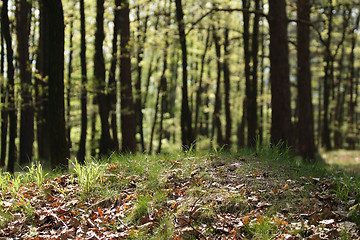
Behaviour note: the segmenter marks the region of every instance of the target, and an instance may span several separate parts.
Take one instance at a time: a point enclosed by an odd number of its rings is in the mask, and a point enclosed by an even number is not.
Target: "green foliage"
[[[40,189],[45,179],[48,175],[48,173],[45,173],[42,164],[39,162],[35,162],[37,163],[32,162],[30,166],[27,166],[28,171],[27,175],[30,179],[30,181],[34,181],[39,188]]]
[[[98,162],[94,161],[86,160],[84,165],[81,165],[76,158],[72,164],[73,166],[73,170],[77,178],[77,180],[84,194],[88,193],[92,190],[97,186],[102,185],[103,177],[105,170],[105,164],[101,164]]]

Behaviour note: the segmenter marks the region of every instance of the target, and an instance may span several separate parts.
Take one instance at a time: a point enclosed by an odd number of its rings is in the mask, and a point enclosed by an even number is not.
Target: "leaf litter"
[[[183,240],[188,239],[307,239],[311,240],[322,239],[359,239],[358,199],[349,192],[346,201],[338,197],[334,178],[330,177],[317,178],[309,176],[291,176],[283,169],[273,169],[256,157],[247,159],[241,157],[233,158],[211,155],[205,157],[172,159],[164,162],[164,168],[159,176],[157,187],[149,187],[146,173],[135,175],[126,175],[116,163],[109,164],[103,179],[99,179],[100,188],[110,190],[105,194],[95,187],[93,191],[84,193],[75,176],[68,174],[53,178],[47,178],[40,188],[33,182],[25,183],[15,194],[7,189],[1,192],[0,239],[7,239],[137,239],[149,239],[153,236],[163,239]]]

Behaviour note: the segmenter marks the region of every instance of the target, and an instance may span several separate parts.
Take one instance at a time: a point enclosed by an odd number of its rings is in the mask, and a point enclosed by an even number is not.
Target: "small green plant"
[[[28,173],[27,173],[30,180],[35,182],[38,187],[41,188],[44,181],[48,174],[46,173],[45,175],[42,164],[39,162],[36,163],[32,162],[30,166],[27,167],[28,171]]]
[[[130,216],[129,220],[132,221],[136,222],[141,219],[141,217],[145,216],[149,211],[149,206],[152,199],[149,195],[144,195],[146,196],[139,197],[135,207]]]
[[[252,235],[252,239],[271,239],[275,235],[277,231],[277,227],[276,226],[272,221],[270,217],[264,217],[259,215],[256,221],[252,223],[246,225],[246,228],[248,232]]]
[[[81,165],[76,158],[73,164],[73,169],[77,177],[78,182],[83,192],[86,193],[90,192],[97,184],[102,184],[102,180],[104,175],[105,169],[105,165],[101,164],[98,163],[98,162],[86,160],[84,165]]]
[[[16,197],[17,194],[18,196],[18,193],[21,187],[23,180],[24,175],[19,174],[15,176],[12,176],[11,180],[10,181],[10,191],[13,196]]]
[[[2,191],[4,193],[9,189],[11,185],[10,186],[11,175],[7,172],[5,173],[1,173],[0,176],[0,191]],[[3,193],[2,196],[4,195]]]

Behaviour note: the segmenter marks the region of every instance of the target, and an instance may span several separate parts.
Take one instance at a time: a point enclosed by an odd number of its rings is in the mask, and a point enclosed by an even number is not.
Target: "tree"
[[[287,23],[288,23],[286,12],[286,0],[269,0],[269,11],[268,18],[270,30],[270,70],[271,92],[272,119],[271,124],[271,142],[276,145],[280,142],[284,142],[285,144],[292,145],[291,130],[291,119],[290,96],[289,67]]]
[[[8,0],[3,0],[3,5],[1,11],[1,20],[2,22],[1,27],[2,33],[4,37],[6,45],[7,52],[6,53],[7,59],[7,63],[8,93],[9,98],[8,99],[8,103],[9,111],[8,109],[9,127],[9,132],[8,155],[8,162],[7,169],[10,173],[14,173],[14,167],[16,159],[15,150],[16,152],[16,147],[15,142],[17,126],[17,117],[15,105],[15,94],[14,87],[15,89],[14,78],[13,51],[12,46],[12,40],[10,30],[10,24],[8,14]]]
[[[191,114],[189,106],[188,101],[187,68],[188,64],[187,63],[187,53],[186,38],[185,31],[184,16],[182,4],[181,0],[175,0],[176,6],[176,15],[178,27],[180,41],[182,53],[182,92],[181,115],[181,136],[183,148],[185,150],[189,149],[195,140],[193,134],[192,127]]]
[[[298,0],[297,5],[297,13],[298,17],[297,26],[297,64],[298,92],[299,114],[298,124],[299,138],[299,151],[302,157],[309,161],[313,161],[315,156],[314,129],[314,123],[312,99],[311,84],[310,55],[310,28],[308,23],[310,22],[310,13],[311,7],[310,0]]]
[[[252,40],[251,55],[252,61],[251,80],[249,86],[250,87],[247,105],[247,109],[248,135],[248,146],[252,147],[256,147],[256,140],[258,132],[258,119],[257,112],[258,108],[257,103],[257,97],[258,65],[258,59],[259,37],[259,14],[255,13],[253,24]],[[260,0],[255,0],[255,10],[260,11]]]
[[[48,54],[47,52],[49,48],[46,46],[49,41],[45,33],[49,23],[45,21],[44,12],[44,0],[39,0],[39,8],[40,12],[39,19],[39,35],[37,52],[36,65],[37,74],[35,76],[35,109],[37,138],[38,152],[38,157],[41,159],[50,159],[49,135],[47,118],[48,102],[48,97],[47,84],[48,80],[44,72],[45,61],[46,62],[45,58]]]
[[[7,144],[8,124],[8,113],[6,103],[7,105],[8,99],[8,94],[7,85],[5,81],[1,83],[1,93],[0,91],[1,97],[1,146],[0,163],[0,167],[5,167],[6,157]],[[1,57],[0,67],[1,77],[4,77],[5,69],[5,52],[4,35],[1,29]],[[5,18],[1,18],[1,28],[2,30],[3,29],[4,21]],[[1,14],[3,14],[2,11]]]
[[[131,68],[130,51],[130,35],[129,4],[128,0],[122,0],[122,5],[120,17],[120,35],[121,39],[120,44],[121,54],[120,61],[121,101],[121,121],[122,143],[122,151],[125,152],[132,152],[132,153],[136,151],[136,124],[135,113],[132,90]]]
[[[229,48],[230,44],[229,37],[229,30],[227,27],[224,32],[225,33],[224,48],[224,60],[223,64],[224,80],[224,86],[225,100],[224,98],[225,110],[226,124],[225,139],[224,144],[225,142],[226,149],[230,149],[231,145],[231,130],[232,122],[230,104],[230,78],[229,59],[230,55]]]
[[[46,49],[46,54],[44,57],[44,75],[48,77],[48,110],[47,119],[49,135],[51,136],[49,140],[50,148],[50,156],[52,168],[58,167],[68,169],[69,148],[66,137],[65,122],[64,99],[64,21],[62,4],[61,0],[47,0],[43,2],[44,10],[43,12],[44,20],[47,23],[44,32],[45,37],[48,41],[44,46]]]
[[[215,102],[213,117],[212,136],[213,139],[215,135],[215,131],[217,130],[216,134],[217,138],[217,144],[218,144],[220,148],[224,146],[224,143],[222,131],[222,126],[220,117],[221,111],[222,102],[221,101],[221,82],[222,66],[223,68],[221,61],[221,51],[220,38],[218,35],[217,31],[214,26],[213,29],[213,36],[215,47],[216,56],[217,68],[217,79],[216,83]]]
[[[80,28],[81,36],[81,50],[80,54],[81,60],[81,93],[80,97],[81,111],[81,133],[79,145],[79,149],[77,154],[77,158],[79,162],[83,163],[85,159],[86,151],[87,124],[87,78],[86,45],[86,34],[85,17],[85,13],[84,0],[80,0],[80,20],[81,24]]]
[[[29,56],[29,42],[30,30],[31,8],[30,2],[25,0],[18,0],[16,6],[16,18],[17,24],[16,24],[18,47],[17,49],[18,53],[18,57],[20,72],[21,90],[21,94],[22,102],[21,100],[20,137],[20,153],[19,160],[20,164],[25,164],[31,161],[33,154],[34,128],[34,114],[32,100],[32,83]]]
[[[100,155],[106,155],[110,153],[110,151],[114,150],[113,142],[110,135],[109,114],[110,108],[106,92],[105,85],[105,65],[103,51],[103,42],[105,37],[104,30],[104,0],[97,0],[96,21],[95,44],[94,67],[94,75],[97,88],[97,98],[101,123],[100,153]]]
[[[115,74],[116,74],[118,54],[118,44],[119,26],[120,10],[121,4],[121,0],[115,0],[114,21],[113,33],[112,46],[112,53],[111,64],[109,74],[109,82],[108,93],[110,108],[111,127],[112,135],[114,150],[118,150],[119,142],[118,138],[116,110],[117,96],[116,91],[117,93],[117,84]]]

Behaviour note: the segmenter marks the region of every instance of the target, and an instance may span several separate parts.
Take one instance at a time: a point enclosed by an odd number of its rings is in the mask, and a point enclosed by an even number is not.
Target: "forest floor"
[[[74,162],[69,173],[54,176],[45,174],[40,164],[30,166],[26,174],[21,174],[14,177],[4,174],[0,181],[1,198],[0,211],[0,239],[195,239],[359,239],[360,209],[360,188],[359,178],[354,175],[345,173],[342,168],[331,166],[325,164],[307,165],[284,153],[275,150],[265,149],[255,153],[213,154],[193,154],[113,156],[102,162],[87,162],[84,166]]]

